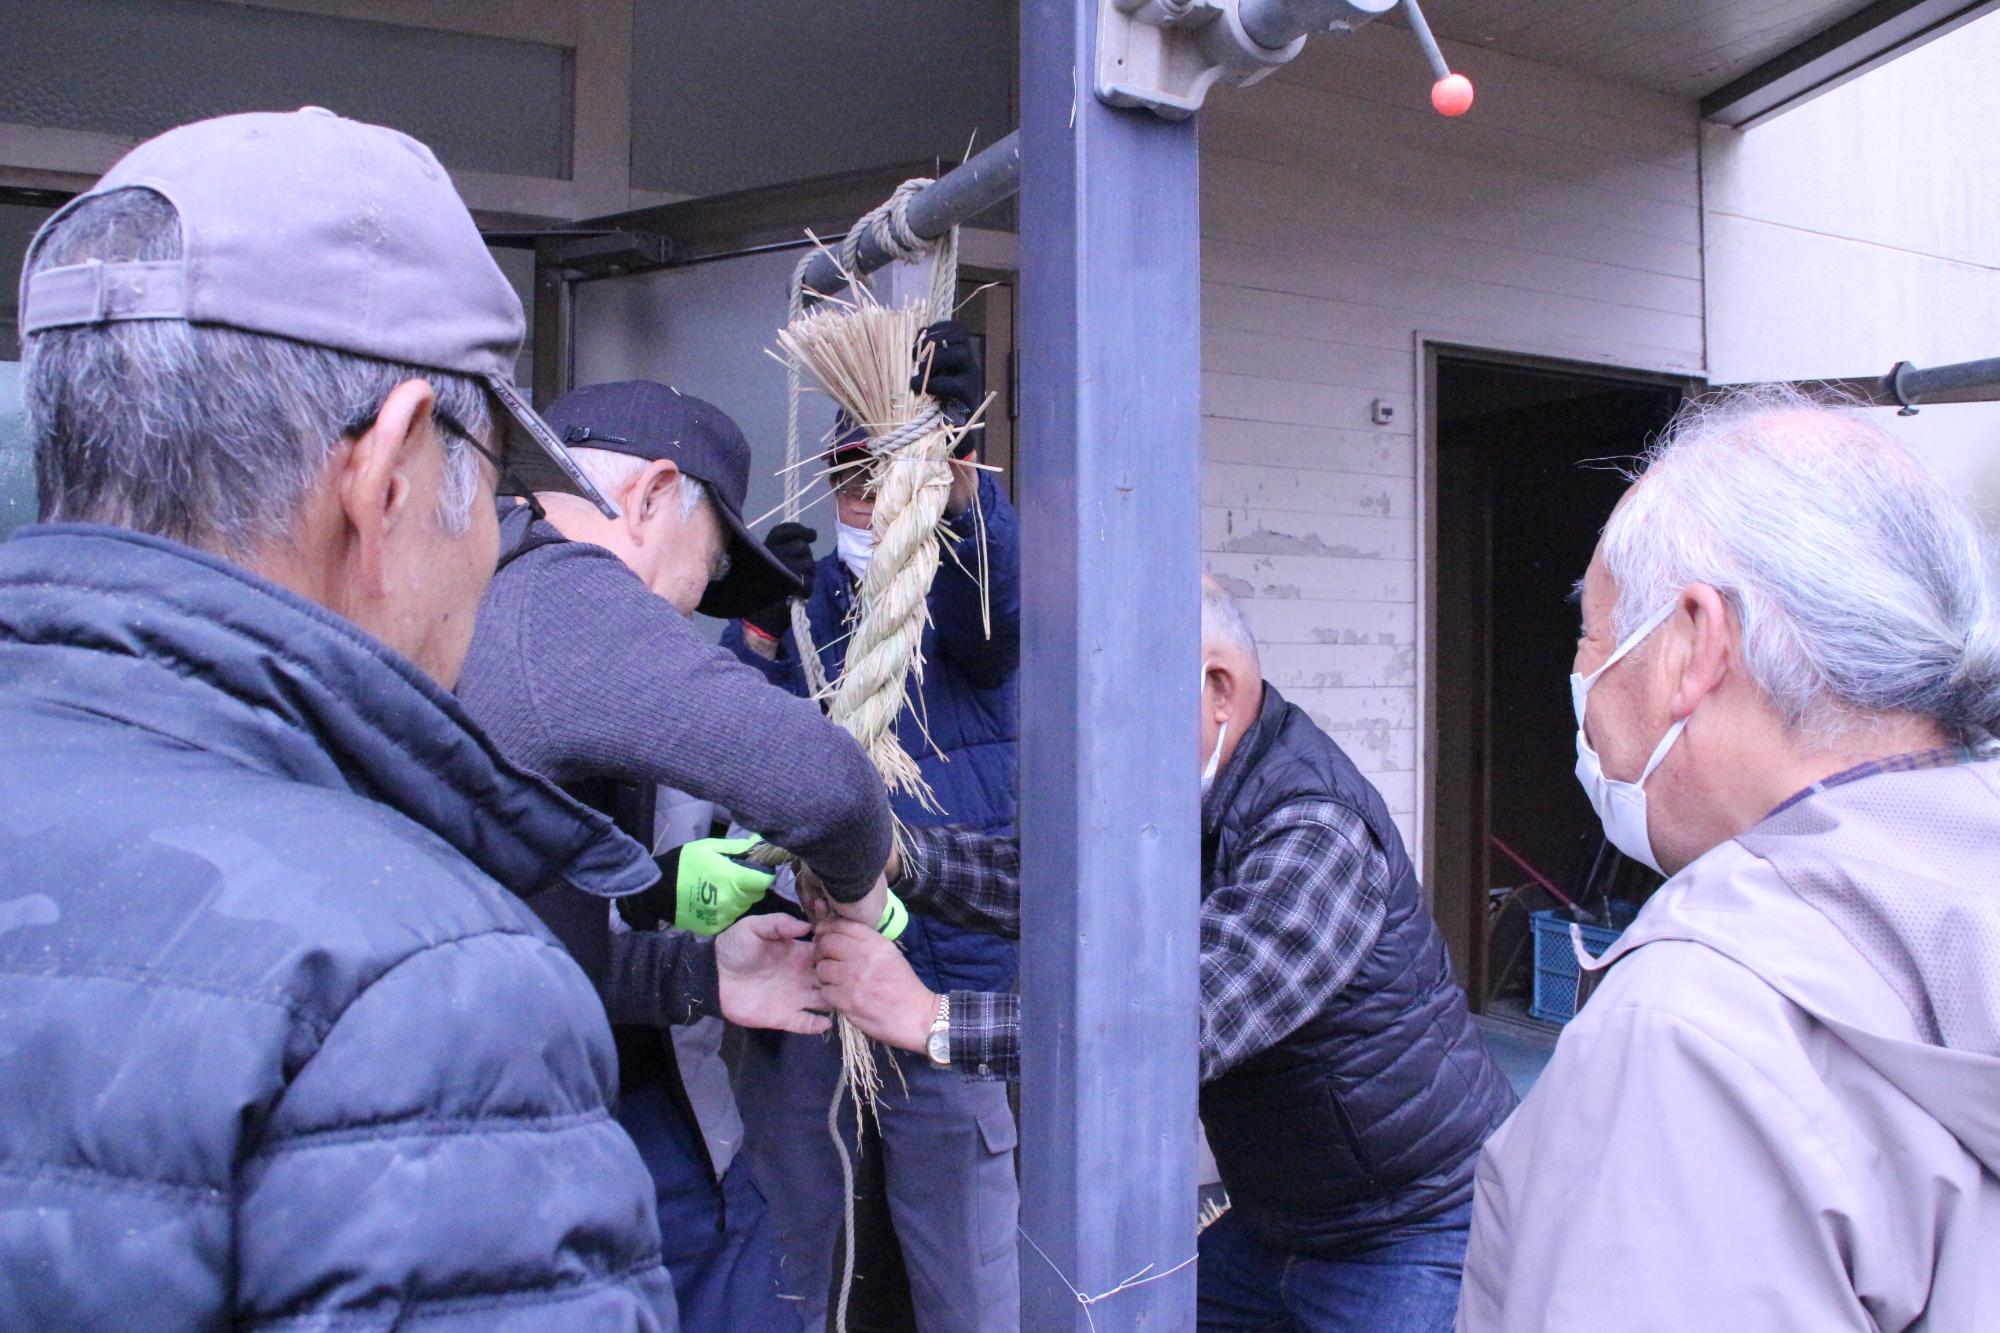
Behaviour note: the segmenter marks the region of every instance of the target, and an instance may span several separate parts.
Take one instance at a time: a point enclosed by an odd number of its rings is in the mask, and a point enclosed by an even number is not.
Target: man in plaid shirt
[[[1199,1273],[1201,1327],[1388,1333],[1450,1329],[1457,1301],[1477,1149],[1515,1100],[1480,1043],[1395,826],[1379,796],[1329,737],[1261,680],[1255,643],[1226,592],[1203,583],[1203,880],[1200,1047],[1203,1120],[1234,1209],[1202,1234]],[[867,1034],[978,1079],[1018,1076],[1019,1006],[1033,995],[928,991],[867,918],[822,926],[817,967],[827,997]],[[1018,846],[1013,838],[944,828],[912,830],[889,877],[912,910],[1012,937],[1019,933]]]

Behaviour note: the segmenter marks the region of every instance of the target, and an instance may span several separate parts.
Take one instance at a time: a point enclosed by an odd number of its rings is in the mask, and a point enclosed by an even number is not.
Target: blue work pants
[[[648,1081],[623,1089],[617,1118],[632,1138],[654,1179],[664,1262],[673,1282],[682,1333],[797,1333],[805,1327],[802,1306],[780,1294],[778,1250],[770,1213],[746,1162],[739,1157],[718,1183],[698,1130],[662,1081]]]
[[[953,1071],[935,1069],[922,1057],[877,1049],[877,1061],[898,1060],[909,1088],[884,1067],[879,1142],[888,1209],[903,1256],[918,1328],[924,1333],[1018,1333],[1020,1317],[1017,1243],[1018,1195],[1013,1154],[1017,1135],[1004,1084],[969,1080]],[[746,1128],[744,1152],[771,1207],[783,1256],[783,1290],[800,1301],[813,1328],[823,1322],[843,1220],[840,1167],[826,1127],[830,1102],[840,1077],[839,1046],[829,1038],[748,1032],[735,1060],[737,1100]],[[851,1152],[856,1140],[852,1104],[842,1106],[842,1134]],[[863,1252],[861,1270],[867,1271],[872,1256]]]

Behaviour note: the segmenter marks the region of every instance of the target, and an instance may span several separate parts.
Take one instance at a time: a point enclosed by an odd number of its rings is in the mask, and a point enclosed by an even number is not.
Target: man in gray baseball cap
[[[176,129],[136,149],[36,235],[22,282],[23,382],[43,520],[0,548],[0,1327],[417,1326],[674,1329],[677,1320],[645,1164],[613,1118],[615,1047],[591,984],[520,899],[553,883],[608,899],[648,888],[657,867],[608,821],[506,759],[451,697],[496,558],[495,473],[513,447],[538,448],[573,493],[615,514],[510,383],[523,314],[438,162],[411,138],[319,111],[231,116]]]
[[[227,327],[415,367],[452,372],[480,382],[504,410],[500,464],[533,450],[555,467],[549,487],[580,494],[613,518],[617,509],[581,474],[556,434],[542,421],[511,381],[526,327],[519,299],[492,259],[444,170],[424,145],[395,132],[310,107],[289,115],[251,114],[225,117],[173,131],[139,146],[43,229],[22,273],[18,320],[24,337],[53,329],[137,320],[174,320]],[[35,261],[40,239],[84,201],[131,188],[152,190],[174,207],[181,221],[182,256],[170,261],[101,261],[42,266]]]

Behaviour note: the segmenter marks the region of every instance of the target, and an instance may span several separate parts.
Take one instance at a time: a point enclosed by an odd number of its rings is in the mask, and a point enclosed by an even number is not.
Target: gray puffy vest
[[[1328,1005],[1289,1036],[1202,1087],[1200,1112],[1232,1203],[1263,1244],[1291,1252],[1340,1255],[1404,1225],[1434,1218],[1470,1200],[1476,1151],[1516,1104],[1512,1090],[1483,1048],[1398,832],[1381,798],[1336,743],[1267,684],[1261,716],[1228,767],[1204,831],[1204,896],[1235,873],[1238,849],[1273,812],[1302,799],[1331,800],[1360,814],[1389,863],[1391,885],[1382,929],[1356,974]]]

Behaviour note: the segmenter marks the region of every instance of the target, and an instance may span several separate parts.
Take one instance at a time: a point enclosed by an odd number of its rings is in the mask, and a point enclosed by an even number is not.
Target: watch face
[[[950,1057],[949,1029],[931,1031],[928,1037],[927,1048],[928,1057],[935,1065],[949,1065]]]

